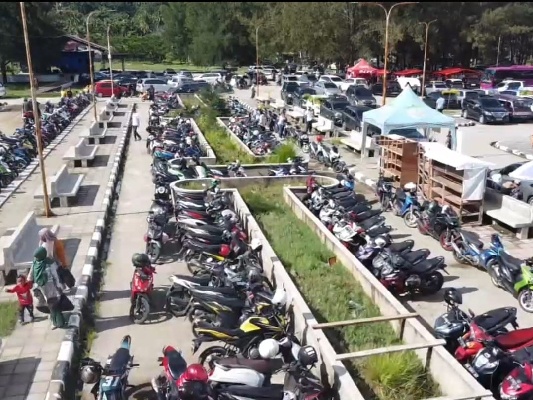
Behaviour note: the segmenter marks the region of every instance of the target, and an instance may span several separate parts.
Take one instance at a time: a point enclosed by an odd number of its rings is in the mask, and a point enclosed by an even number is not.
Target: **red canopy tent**
[[[474,70],[457,67],[453,68],[450,68],[439,71],[436,71],[432,74],[436,75],[446,77],[463,74],[476,75],[480,75],[483,73],[480,71]]]
[[[415,75],[421,75],[423,74],[423,70],[417,69],[405,69],[407,70],[403,70],[394,72],[394,75],[399,76],[403,76],[407,77]]]
[[[374,75],[378,70],[370,65],[366,60],[362,59],[361,60],[347,70],[347,72],[351,78],[352,77],[363,76],[363,77],[368,76]]]

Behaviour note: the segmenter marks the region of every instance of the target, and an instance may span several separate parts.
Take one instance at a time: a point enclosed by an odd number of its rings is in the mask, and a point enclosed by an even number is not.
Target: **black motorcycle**
[[[438,240],[442,248],[447,251],[453,251],[452,241],[456,240],[459,236],[460,223],[459,218],[455,212],[448,206],[443,207],[437,206],[428,206],[424,203],[422,206],[423,211],[420,215],[417,222],[418,228],[421,234],[425,235],[429,235]]]

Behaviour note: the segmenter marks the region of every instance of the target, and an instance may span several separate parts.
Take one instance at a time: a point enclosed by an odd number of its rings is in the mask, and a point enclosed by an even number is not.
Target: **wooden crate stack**
[[[417,142],[407,139],[398,135],[389,135],[387,136],[380,136],[376,137],[376,142],[381,149],[380,156],[380,172],[383,176],[395,178],[395,186],[402,186],[410,182],[418,183],[418,165],[419,151]]]
[[[422,148],[420,148],[418,180],[419,188],[426,199],[430,200],[437,199],[443,205],[449,205],[458,215],[463,224],[478,225],[482,223],[483,211],[483,200],[475,201],[471,201],[463,200],[463,170],[457,170],[453,167],[449,166],[426,157]]]

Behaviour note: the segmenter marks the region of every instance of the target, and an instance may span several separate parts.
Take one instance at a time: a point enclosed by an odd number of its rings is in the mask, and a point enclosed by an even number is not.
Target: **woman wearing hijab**
[[[68,267],[65,249],[62,241],[48,228],[44,228],[39,231],[40,242],[39,245],[47,250],[47,257],[55,261],[58,266],[58,272],[61,284],[64,284],[70,288],[76,283],[69,270]]]
[[[65,319],[59,307],[59,301],[61,296],[61,292],[59,288],[59,279],[57,275],[56,266],[53,260],[47,257],[47,250],[41,246],[34,252],[34,260],[32,266],[28,275],[28,279],[34,282],[40,290],[44,297],[50,309],[50,316],[54,329],[65,327]]]

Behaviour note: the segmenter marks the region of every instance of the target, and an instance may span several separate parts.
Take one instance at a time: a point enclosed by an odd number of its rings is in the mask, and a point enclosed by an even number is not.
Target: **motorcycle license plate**
[[[476,378],[480,377],[479,376],[479,375],[474,369],[471,365],[472,364],[465,364],[465,367],[471,374],[472,375]]]

